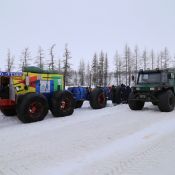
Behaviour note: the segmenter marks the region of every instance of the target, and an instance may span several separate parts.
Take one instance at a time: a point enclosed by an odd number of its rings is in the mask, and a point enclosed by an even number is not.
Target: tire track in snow
[[[58,167],[54,168],[50,171],[43,173],[44,174],[49,174],[56,175],[59,171],[59,174],[64,175],[73,174],[77,174],[78,171],[95,163],[95,164],[104,159],[106,159],[113,155],[113,154],[117,154],[117,153],[126,155],[131,154],[134,150],[138,149],[142,146],[145,145],[149,145],[151,141],[152,142],[174,131],[175,125],[175,119],[170,119],[172,120],[157,123],[148,128],[124,138],[117,140],[116,141],[105,146],[97,150],[90,152],[82,158],[82,157],[77,158],[69,161],[64,162]],[[146,151],[139,153],[132,158],[126,161],[120,161],[118,166],[115,167],[119,174],[123,174],[124,170],[129,168],[127,167],[134,161],[132,160],[137,161],[152,153],[153,152],[158,149],[158,146],[154,146],[149,147]],[[145,139],[145,135],[154,135],[148,139]],[[115,172],[117,171],[112,170]]]
[[[175,133],[169,130],[166,134],[166,130],[164,135],[160,135],[156,138],[154,139],[150,142],[142,146],[138,149],[133,150],[133,153],[129,154],[115,154],[110,156],[103,160],[101,160],[95,163],[93,162],[89,169],[88,168],[89,166],[85,167],[84,172],[80,171],[77,175],[81,174],[88,175],[92,174],[95,175],[148,175],[163,174],[174,175],[175,170],[174,165],[175,158],[171,155],[175,155]],[[165,167],[165,163],[168,163],[168,167],[167,164]],[[71,173],[74,174],[76,173]]]

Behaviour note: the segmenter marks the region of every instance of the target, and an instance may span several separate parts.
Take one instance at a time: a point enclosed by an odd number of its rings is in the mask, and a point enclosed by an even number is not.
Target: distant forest
[[[86,64],[84,60],[80,60],[79,66],[76,71],[72,69],[72,65],[70,64],[71,58],[71,53],[66,44],[65,47],[64,54],[62,59],[56,59],[56,56],[54,55],[55,43],[49,48],[49,58],[44,56],[45,54],[44,50],[39,46],[37,57],[36,55],[35,62],[35,66],[40,67],[38,68],[44,69],[57,70],[59,73],[64,75],[65,83],[68,86],[106,86],[114,84],[117,85],[123,83],[130,86],[132,76],[137,77],[137,72],[141,69],[145,70],[158,68],[161,69],[165,69],[169,67],[175,67],[175,57],[172,57],[167,47],[166,47],[158,53],[153,50],[140,50],[137,45],[133,50],[126,43],[123,53],[118,53],[118,51],[114,52],[114,57],[109,59],[108,54],[102,51],[99,53],[94,53],[90,62]],[[25,48],[21,53],[20,64],[18,65],[15,64],[15,57],[11,53],[9,48],[6,60],[6,71],[15,71],[19,70],[21,71],[23,67],[30,66],[33,60],[31,57],[31,52],[29,48]],[[112,62],[113,67],[113,71],[109,70],[109,60]]]

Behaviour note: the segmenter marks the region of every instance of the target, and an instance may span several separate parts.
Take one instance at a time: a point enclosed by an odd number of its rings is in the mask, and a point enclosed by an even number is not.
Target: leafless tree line
[[[171,57],[167,47],[159,52],[155,52],[153,49],[149,51],[145,49],[141,51],[137,45],[133,50],[126,43],[123,53],[116,52],[114,58],[111,62],[115,65],[111,71],[109,69],[109,65],[108,54],[102,51],[99,53],[94,53],[91,62],[85,63],[83,59],[81,59],[79,65],[78,70],[73,70],[70,62],[71,58],[71,53],[66,43],[65,47],[64,54],[62,58],[56,58],[55,53],[55,43],[49,49],[49,58],[46,59],[45,53],[43,49],[39,46],[37,55],[35,59],[34,65],[42,69],[57,70],[59,73],[64,75],[64,81],[65,85],[84,86],[106,86],[110,84],[119,84],[123,83],[127,85],[131,85],[132,77],[136,77],[139,69],[147,70],[145,69],[153,69],[157,68],[164,69],[170,67],[174,67],[175,57]],[[30,66],[32,61],[30,49],[26,48],[22,51],[21,55],[19,67],[20,70],[27,66]],[[7,54],[6,67],[6,71],[10,71],[14,70],[15,62],[15,57],[11,55],[10,49],[9,48]]]
[[[131,82],[132,76],[136,77],[139,70],[141,69],[145,70],[150,69],[154,69],[158,68],[161,69],[165,69],[169,67],[175,67],[174,65],[175,59],[172,57],[171,57],[167,47],[166,47],[161,51],[156,53],[153,49],[150,51],[149,52],[146,48],[142,51],[139,50],[138,46],[134,46],[136,47],[132,50],[131,49],[128,45],[126,45],[123,54],[118,54],[118,52],[116,52],[115,59],[115,76],[117,83],[117,84],[124,83],[127,85],[131,85]]]

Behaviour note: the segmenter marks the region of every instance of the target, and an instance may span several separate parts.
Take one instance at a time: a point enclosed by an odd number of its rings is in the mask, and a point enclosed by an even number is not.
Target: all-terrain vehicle
[[[53,115],[53,116],[57,117],[61,117],[71,115],[74,111],[74,102],[73,95],[68,91],[64,91],[63,76],[54,71],[45,71],[40,69],[36,67],[27,67],[21,72],[0,72],[0,109],[2,113],[6,116],[10,116],[17,115],[20,120],[25,123],[40,121],[44,119],[48,112],[49,109]]]
[[[144,70],[146,71],[141,70],[139,71],[136,86],[132,87],[132,91],[129,97],[128,103],[131,110],[141,110],[144,106],[145,102],[152,102],[153,105],[158,105],[159,110],[163,112],[169,112],[173,110],[175,105],[175,69],[172,69],[168,68],[170,69],[158,70],[160,69],[152,70]]]

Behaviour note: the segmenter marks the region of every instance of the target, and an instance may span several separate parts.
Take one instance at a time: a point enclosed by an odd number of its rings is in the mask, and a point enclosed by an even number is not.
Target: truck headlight
[[[135,89],[138,91],[141,89],[138,87]]]
[[[159,87],[156,87],[155,90],[157,91],[159,91],[163,88]]]
[[[151,89],[150,87],[150,91],[154,91],[156,89],[152,87]]]
[[[21,90],[20,89],[17,85],[16,90],[17,91]]]
[[[136,88],[135,87],[131,87],[131,91],[134,92],[135,92]]]

